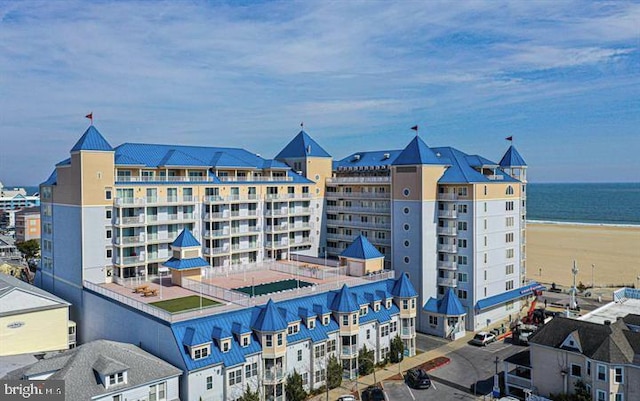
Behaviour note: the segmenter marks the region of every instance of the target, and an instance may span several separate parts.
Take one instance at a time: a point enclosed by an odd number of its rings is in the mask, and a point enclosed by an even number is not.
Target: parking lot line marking
[[[413,400],[415,401],[416,399],[410,387],[405,383],[405,385],[407,388]]]

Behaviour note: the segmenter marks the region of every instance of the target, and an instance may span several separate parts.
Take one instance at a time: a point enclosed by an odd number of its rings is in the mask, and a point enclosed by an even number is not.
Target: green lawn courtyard
[[[201,297],[197,295],[193,295],[185,297],[178,298],[150,303],[150,305],[160,308],[172,313],[180,312],[197,309],[201,306],[204,308],[221,305],[221,303],[204,297],[202,297],[202,305],[200,299]]]

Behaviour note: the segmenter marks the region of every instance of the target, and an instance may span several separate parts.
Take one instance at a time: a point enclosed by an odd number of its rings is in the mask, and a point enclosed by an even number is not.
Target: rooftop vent
[[[441,153],[437,152],[436,155],[438,158],[441,157]]]
[[[361,157],[359,154],[355,154],[357,155],[354,155],[354,161],[356,161],[360,160],[360,156]]]
[[[383,160],[389,159],[390,158],[390,154],[388,153],[384,153],[383,158]]]

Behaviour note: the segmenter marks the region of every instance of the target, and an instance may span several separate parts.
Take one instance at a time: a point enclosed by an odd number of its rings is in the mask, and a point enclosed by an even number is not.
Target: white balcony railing
[[[456,287],[457,285],[457,279],[452,277],[438,277],[437,280],[437,284],[441,286]]]
[[[438,217],[445,218],[457,218],[457,211],[455,210],[438,210]]]
[[[352,177],[335,177],[327,178],[326,181],[328,183],[372,183],[376,184],[381,183],[390,183],[390,176],[354,176]]]
[[[439,268],[453,270],[457,269],[457,262],[455,261],[438,261],[437,263],[437,267]]]
[[[458,252],[457,251],[457,246],[452,244],[438,244],[437,246],[437,250],[441,252],[454,253]]]
[[[458,199],[458,197],[457,193],[452,193],[446,192],[448,193],[439,193],[438,192],[436,200],[454,201]]]
[[[342,345],[341,348],[341,355],[344,356],[352,356],[357,354],[357,345],[353,344],[355,345]]]
[[[448,235],[453,236],[457,235],[457,227],[453,226],[449,226],[451,227],[438,227],[437,230],[438,235]]]

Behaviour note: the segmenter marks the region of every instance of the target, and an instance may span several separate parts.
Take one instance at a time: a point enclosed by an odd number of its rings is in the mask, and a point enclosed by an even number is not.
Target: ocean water
[[[640,225],[640,183],[628,183],[550,184],[537,184],[533,183],[527,185],[527,220],[539,221],[568,222],[588,224]]]

